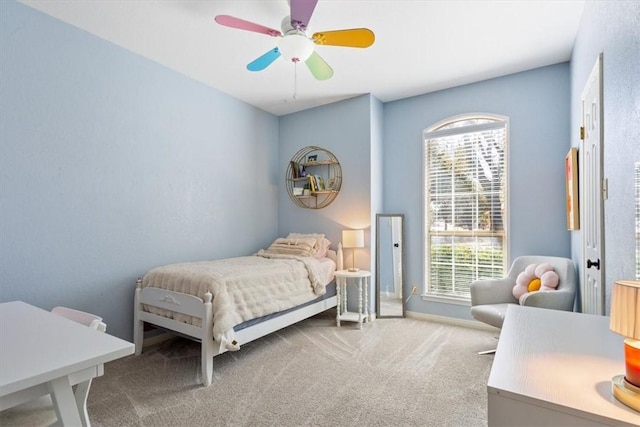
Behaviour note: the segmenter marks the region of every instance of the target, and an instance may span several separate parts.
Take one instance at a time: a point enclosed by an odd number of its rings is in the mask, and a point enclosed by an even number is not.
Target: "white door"
[[[581,99],[582,107],[582,120],[583,134],[581,163],[579,167],[579,173],[582,178],[581,211],[583,256],[583,264],[581,268],[581,294],[582,312],[592,314],[605,315],[604,270],[604,238],[603,215],[603,201],[606,197],[602,190],[607,188],[603,185],[602,160],[603,128],[602,95],[602,54],[600,54],[583,91]]]

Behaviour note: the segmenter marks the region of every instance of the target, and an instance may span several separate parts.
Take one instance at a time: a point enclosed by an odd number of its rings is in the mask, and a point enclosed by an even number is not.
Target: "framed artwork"
[[[567,221],[567,226],[568,230],[579,230],[579,203],[578,174],[578,148],[571,148],[565,158],[566,197]]]
[[[309,163],[313,163],[317,162],[317,155],[309,155],[307,158],[307,162]]]

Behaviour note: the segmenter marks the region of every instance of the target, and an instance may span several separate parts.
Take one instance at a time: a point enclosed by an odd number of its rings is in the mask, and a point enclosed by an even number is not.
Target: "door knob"
[[[596,267],[597,270],[600,270],[600,259],[596,259],[598,260],[594,262],[594,261],[588,259],[587,262],[587,268]]]

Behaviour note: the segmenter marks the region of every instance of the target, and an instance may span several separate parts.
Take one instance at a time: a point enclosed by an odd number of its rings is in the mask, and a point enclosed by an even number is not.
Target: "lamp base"
[[[361,269],[354,267],[350,267],[352,268],[348,268],[348,272],[357,272]]]
[[[640,412],[640,387],[637,387],[627,381],[624,375],[618,375],[612,378],[612,391],[615,398],[627,406],[639,412]]]

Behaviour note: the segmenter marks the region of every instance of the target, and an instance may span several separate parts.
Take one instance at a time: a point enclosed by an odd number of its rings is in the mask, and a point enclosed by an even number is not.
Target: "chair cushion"
[[[509,303],[504,303],[502,304],[494,304],[478,305],[471,307],[471,315],[477,320],[495,327],[498,328],[502,328],[505,316]]]

